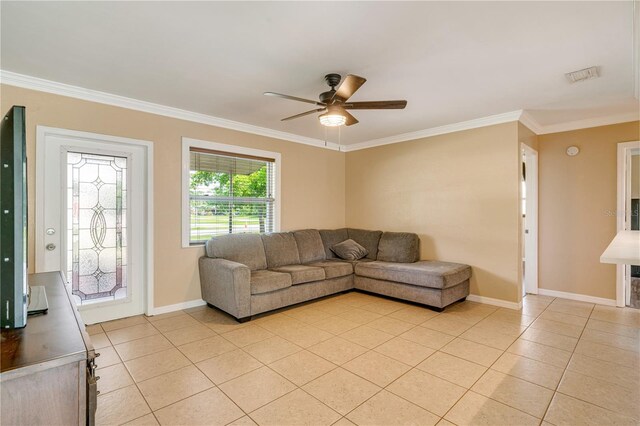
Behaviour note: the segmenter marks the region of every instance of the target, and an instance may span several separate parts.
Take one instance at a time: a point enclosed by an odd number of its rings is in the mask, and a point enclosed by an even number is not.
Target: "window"
[[[231,233],[248,233],[273,232],[278,230],[278,212],[276,194],[277,184],[276,173],[280,154],[238,147],[184,139],[183,146],[183,162],[183,181],[185,196],[182,201],[189,203],[183,209],[183,245],[197,245],[205,242],[213,236]],[[188,167],[184,162],[188,160]],[[188,176],[184,175],[188,170]]]

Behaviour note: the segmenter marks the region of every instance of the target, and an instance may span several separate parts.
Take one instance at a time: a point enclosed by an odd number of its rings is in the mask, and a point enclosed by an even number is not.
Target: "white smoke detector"
[[[566,151],[567,155],[570,156],[577,156],[580,151],[578,147],[576,146],[569,146]]]
[[[571,72],[565,74],[570,83],[574,83],[591,79],[599,77],[598,67],[595,66],[587,68]]]

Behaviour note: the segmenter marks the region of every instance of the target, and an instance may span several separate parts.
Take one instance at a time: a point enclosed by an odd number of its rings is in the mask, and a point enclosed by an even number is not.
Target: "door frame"
[[[146,238],[146,242],[143,252],[145,263],[143,267],[143,290],[144,298],[143,303],[145,315],[153,315],[154,311],[154,196],[154,176],[153,143],[148,141],[94,133],[50,127],[38,125],[36,129],[36,173],[35,210],[36,214],[34,239],[35,245],[35,273],[44,270],[43,260],[39,254],[44,246],[44,204],[37,201],[43,198],[45,183],[45,175],[44,171],[45,161],[45,146],[47,138],[52,137],[75,139],[120,145],[124,147],[128,146],[141,147],[145,151],[146,180],[143,185],[146,191],[146,197],[144,197],[144,230]]]
[[[538,229],[539,225],[538,220],[539,185],[538,178],[538,151],[525,144],[523,142],[520,147],[525,154],[526,176],[525,182],[526,188],[526,222],[530,237],[527,245],[527,240],[526,235],[523,240],[525,259],[525,293],[538,294],[538,258],[539,254]]]
[[[626,229],[630,222],[631,192],[630,179],[631,181],[631,155],[636,151],[640,151],[640,141],[630,141],[617,143],[617,192],[616,215],[616,233]],[[616,306],[621,307],[626,307],[626,284],[629,267],[630,265],[616,264]]]

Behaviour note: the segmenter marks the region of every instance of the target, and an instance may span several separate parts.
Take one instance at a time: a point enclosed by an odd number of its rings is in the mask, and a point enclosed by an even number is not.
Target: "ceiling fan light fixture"
[[[352,95],[366,82],[366,78],[350,74],[341,82],[341,76],[337,74],[327,74],[325,79],[331,89],[320,94],[318,101],[272,92],[265,92],[264,95],[278,97],[295,101],[312,104],[317,106],[315,109],[281,119],[281,121],[287,121],[318,113],[323,113],[318,117],[321,124],[327,127],[351,126],[360,122],[347,110],[369,110],[380,109],[384,110],[393,109],[404,109],[407,103],[407,100],[374,101],[348,102]],[[339,84],[338,89],[334,88]]]
[[[346,122],[346,116],[340,113],[340,111],[328,111],[328,112],[320,115],[319,118],[321,124],[328,127],[336,127],[344,125]]]

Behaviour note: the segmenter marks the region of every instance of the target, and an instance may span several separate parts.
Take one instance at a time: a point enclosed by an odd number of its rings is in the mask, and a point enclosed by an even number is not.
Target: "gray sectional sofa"
[[[334,230],[317,230],[313,229],[267,234],[230,234],[212,238],[206,244],[206,255],[199,260],[202,297],[207,303],[228,313],[240,321],[245,321],[258,314],[324,296],[356,289],[427,305],[438,310],[466,297],[469,293],[470,266],[446,262],[420,260],[419,239],[416,234],[343,228]],[[365,258],[352,261],[342,260],[333,253],[332,247],[348,239],[355,241],[369,252]]]

